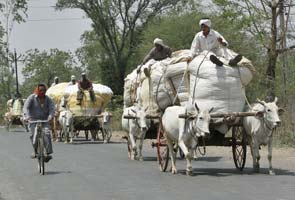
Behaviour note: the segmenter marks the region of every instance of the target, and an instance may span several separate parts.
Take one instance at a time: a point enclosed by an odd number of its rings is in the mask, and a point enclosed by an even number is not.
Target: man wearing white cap
[[[155,47],[152,49],[150,51],[146,57],[145,55],[145,57],[141,65],[141,66],[148,62],[149,60],[153,59],[157,61],[158,61],[162,60],[168,57],[171,57],[172,51],[169,46],[165,45],[162,39],[156,38],[153,43],[154,43]],[[144,68],[144,72],[148,77],[149,75],[149,70],[146,68]],[[140,69],[140,67],[138,70],[139,73]]]
[[[53,86],[54,86],[58,84],[59,82],[59,77],[56,76],[54,79],[54,82],[50,85]]]
[[[168,57],[171,57],[172,52],[170,48],[171,47],[166,46],[163,41],[162,39],[156,38],[153,43],[154,43],[155,46],[144,59],[142,63],[143,64],[144,64],[151,59],[153,59],[157,61],[162,60]]]
[[[192,43],[191,47],[192,57],[194,57],[199,54],[206,50],[211,52],[215,54],[210,55],[210,60],[215,64],[218,66],[222,66],[223,64],[215,55],[219,56],[224,57],[224,58],[229,60],[229,65],[232,66],[236,66],[238,62],[240,62],[243,56],[239,55],[238,55],[234,58],[226,58],[228,56],[225,56],[226,52],[226,48],[228,45],[228,43],[221,34],[211,28],[211,23],[210,19],[205,18],[200,20],[199,24],[201,28],[201,31],[196,34]]]
[[[68,84],[68,86],[73,85],[77,84],[76,83],[76,76],[75,75],[71,75],[71,80]]]

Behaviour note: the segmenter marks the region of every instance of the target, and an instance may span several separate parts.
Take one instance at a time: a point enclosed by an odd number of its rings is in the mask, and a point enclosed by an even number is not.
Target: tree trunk
[[[277,58],[278,55],[277,50],[277,45],[276,47],[277,41],[277,10],[278,4],[274,2],[273,2],[271,7],[272,11],[271,31],[271,36],[270,47],[268,53],[268,64],[266,72],[266,83],[267,89],[266,96],[267,94],[266,100],[269,101],[273,101],[275,96],[275,73]]]

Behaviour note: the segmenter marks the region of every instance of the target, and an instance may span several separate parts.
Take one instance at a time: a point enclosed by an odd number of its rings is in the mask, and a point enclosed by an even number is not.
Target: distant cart
[[[102,115],[90,115],[92,116],[87,115],[83,116],[73,116],[73,124],[74,132],[77,131],[84,131],[85,133],[86,140],[90,139],[89,138],[89,131],[91,134],[91,138],[94,140],[98,139],[98,132],[100,131],[102,135],[102,139],[104,140],[105,138],[105,134],[99,121],[99,118],[102,118]]]

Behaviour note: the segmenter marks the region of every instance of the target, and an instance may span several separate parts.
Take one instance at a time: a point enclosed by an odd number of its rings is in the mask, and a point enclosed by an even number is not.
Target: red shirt
[[[78,83],[78,87],[83,88],[81,89],[87,90],[92,87],[92,84],[90,80],[86,79],[87,80],[82,81],[84,80],[79,80]]]

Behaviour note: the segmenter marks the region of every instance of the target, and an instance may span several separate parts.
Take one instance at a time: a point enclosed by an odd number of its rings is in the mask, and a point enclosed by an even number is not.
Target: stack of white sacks
[[[255,69],[249,60],[244,57],[237,67],[231,67],[227,65],[227,61],[220,58],[225,64],[221,67],[214,65],[209,59],[210,53],[204,52],[196,57],[188,64],[187,61],[191,54],[189,50],[182,50],[173,53],[172,57],[161,61],[157,61],[151,60],[141,67],[141,73],[137,74],[137,68],[125,78],[124,93],[124,107],[132,106],[136,101],[141,107],[148,108],[149,114],[160,114],[169,106],[179,104],[184,106],[189,102],[196,102],[201,109],[207,109],[214,107],[213,113],[218,113],[239,112],[243,111],[245,103],[245,87],[251,80],[255,72]],[[224,134],[228,128],[225,123],[215,128]],[[146,67],[151,69],[149,78],[145,76],[142,69]],[[231,51],[234,56],[235,53]]]

